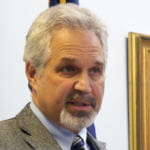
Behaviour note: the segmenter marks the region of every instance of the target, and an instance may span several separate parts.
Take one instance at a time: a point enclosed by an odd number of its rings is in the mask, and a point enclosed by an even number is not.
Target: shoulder
[[[17,126],[17,122],[15,118],[11,118],[13,119],[9,119],[4,121],[0,121],[0,140],[8,139],[13,138],[17,135],[18,131],[19,130]]]
[[[12,118],[7,120],[1,121],[0,122],[0,138],[4,133],[6,136],[9,135],[10,132],[14,131],[14,128],[15,130],[17,126],[16,119],[14,118]]]
[[[19,150],[24,149],[28,150],[30,149],[24,141],[22,134],[21,128],[18,126],[17,119],[15,118],[11,118],[13,119],[9,119],[4,121],[0,121],[0,150]]]
[[[7,146],[9,142],[15,140],[16,134],[17,132],[18,134],[17,130],[17,126],[16,119],[14,118],[11,119],[3,121],[0,121],[0,150],[1,148],[6,149]]]

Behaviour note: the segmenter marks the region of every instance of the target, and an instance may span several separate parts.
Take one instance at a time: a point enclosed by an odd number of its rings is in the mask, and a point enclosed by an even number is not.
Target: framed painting
[[[130,32],[128,38],[128,80],[129,92],[128,90],[129,98],[129,132],[130,146],[130,150],[150,150],[150,36],[137,33]]]

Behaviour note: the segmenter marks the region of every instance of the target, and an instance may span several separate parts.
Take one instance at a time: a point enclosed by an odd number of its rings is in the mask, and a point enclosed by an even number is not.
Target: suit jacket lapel
[[[94,150],[106,150],[106,146],[105,143],[98,141],[92,137],[92,136],[88,131],[87,136],[87,142],[91,149]]]
[[[23,109],[21,113],[16,116],[17,122],[20,129],[22,133],[21,133],[23,137],[25,142],[33,149],[38,150],[57,150],[62,150],[56,141],[49,132],[42,124],[33,113],[30,108],[29,104],[27,104],[27,106]]]

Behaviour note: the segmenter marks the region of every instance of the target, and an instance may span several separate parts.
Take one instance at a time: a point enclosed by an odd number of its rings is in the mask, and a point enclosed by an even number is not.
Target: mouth
[[[67,101],[67,105],[71,107],[71,108],[76,110],[79,111],[87,111],[92,108],[92,106],[89,102],[82,100],[76,100],[68,102]]]
[[[90,106],[90,104],[86,102],[82,102],[84,101],[80,102],[82,101],[75,101],[71,102],[67,102],[73,105],[82,106]]]

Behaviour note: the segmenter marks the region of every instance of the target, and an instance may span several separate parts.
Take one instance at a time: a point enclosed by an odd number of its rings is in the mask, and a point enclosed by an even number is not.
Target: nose
[[[87,94],[91,92],[92,90],[90,83],[90,79],[88,75],[88,73],[84,73],[84,72],[80,74],[77,79],[74,85],[74,89],[76,90]]]

